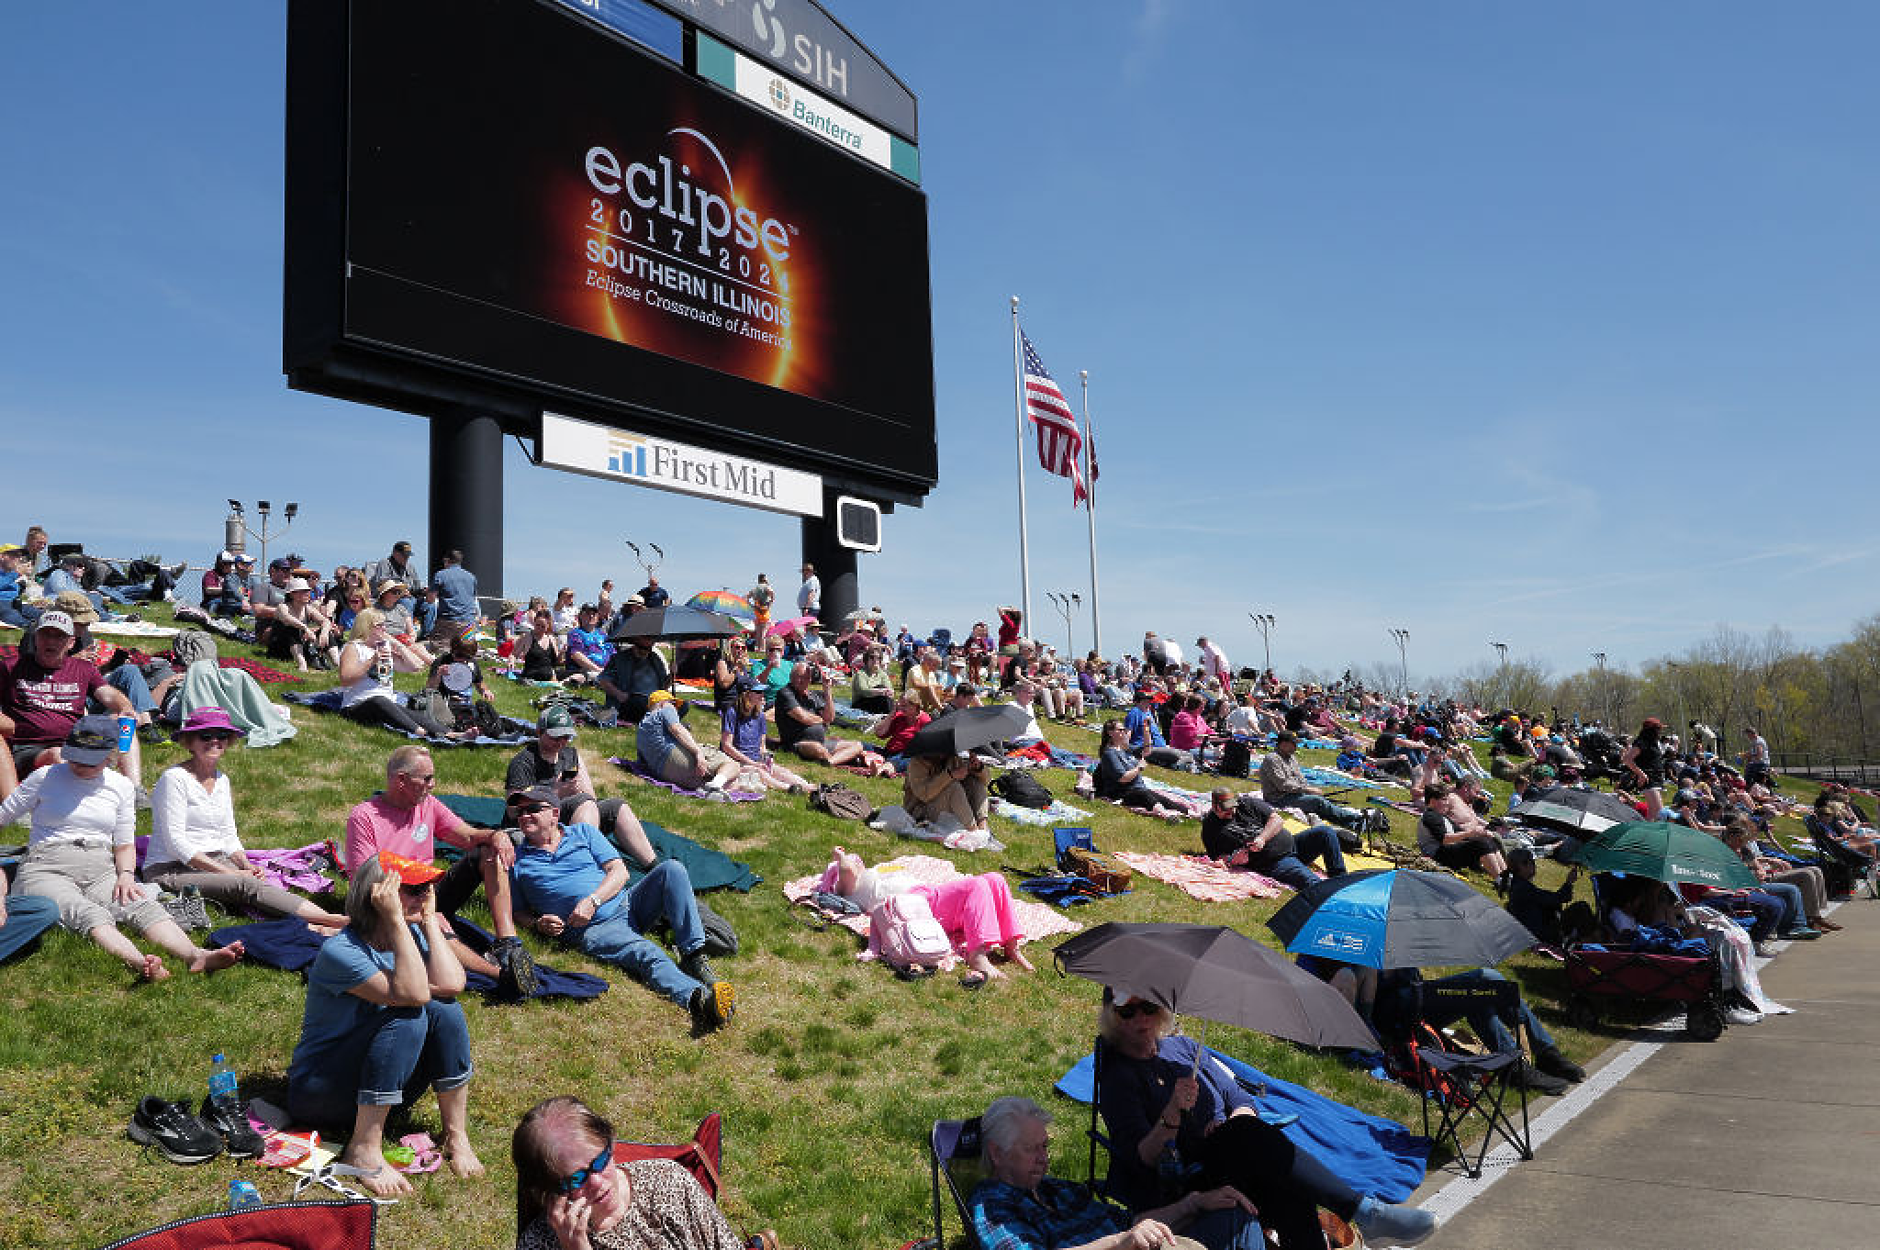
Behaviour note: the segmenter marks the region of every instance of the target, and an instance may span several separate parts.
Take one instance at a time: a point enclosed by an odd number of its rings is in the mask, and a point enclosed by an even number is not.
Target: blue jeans
[[[127,662],[111,672],[107,677],[107,682],[126,696],[135,712],[141,715],[153,712],[158,708],[141,670]]]
[[[1322,860],[1327,873],[1332,876],[1343,876],[1347,871],[1336,829],[1325,825],[1317,825],[1295,836],[1296,852],[1279,860],[1264,871],[1265,875],[1299,890],[1322,879],[1309,865],[1313,861]]]
[[[360,1105],[408,1105],[416,1100],[427,1086],[443,1091],[467,1085],[472,1075],[469,1037],[463,1009],[456,1001],[432,999],[421,1007],[385,1008],[371,1016],[322,1069],[289,1086],[288,1111],[296,1124],[351,1129]]]
[[[573,941],[591,958],[619,966],[635,978],[680,1006],[688,1006],[700,983],[684,973],[660,945],[642,934],[663,918],[671,927],[675,945],[683,957],[703,947],[706,939],[689,877],[682,864],[669,860],[661,862],[622,894],[623,905],[606,920],[581,929]]]
[[[1184,1235],[1210,1250],[1265,1250],[1266,1243],[1262,1226],[1257,1218],[1235,1208],[1201,1213],[1184,1231]]]
[[[1295,808],[1317,818],[1355,830],[1362,821],[1362,813],[1356,809],[1343,806],[1333,802],[1321,794],[1290,794],[1274,806]]]
[[[52,900],[34,895],[12,895],[5,899],[7,914],[4,924],[0,924],[0,962],[4,962],[31,944],[47,929],[55,925],[59,918],[58,906]]]
[[[1467,1019],[1478,1037],[1492,1046],[1496,1052],[1508,1052],[1517,1049],[1517,1042],[1512,1032],[1498,1014],[1487,1010],[1469,1012]],[[1555,1049],[1556,1042],[1523,1000],[1519,1007],[1519,1019],[1536,1049]],[[1449,984],[1506,980],[1503,975],[1491,969],[1480,968],[1432,981],[1436,984]]]
[[[1751,906],[1756,906],[1755,894],[1759,893],[1772,899],[1780,907],[1774,927],[1777,935],[1802,927],[1805,921],[1805,905],[1800,888],[1790,883],[1776,882],[1762,882],[1751,895]],[[1759,920],[1765,912],[1766,907],[1757,907]]]

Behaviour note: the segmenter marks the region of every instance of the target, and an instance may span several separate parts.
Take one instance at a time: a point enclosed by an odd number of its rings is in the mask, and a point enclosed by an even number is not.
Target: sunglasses
[[[550,811],[554,809],[548,804],[537,803],[529,805],[517,807],[513,809],[517,817]]]
[[[604,1171],[612,1162],[614,1145],[610,1142],[603,1146],[599,1154],[585,1167],[578,1169],[557,1181],[557,1190],[563,1194],[572,1194],[581,1188],[592,1175]]]
[[[229,742],[237,736],[232,732],[219,730],[208,730],[206,731],[196,731],[195,736],[204,742]]]
[[[1141,1001],[1132,1002],[1116,1006],[1113,1009],[1118,1018],[1126,1020],[1132,1019],[1139,1015],[1154,1015],[1159,1013],[1161,1009],[1157,1004]]]

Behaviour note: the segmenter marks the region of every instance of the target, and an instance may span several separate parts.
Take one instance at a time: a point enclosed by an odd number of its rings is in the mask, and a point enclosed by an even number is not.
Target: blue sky
[[[967,623],[1017,595],[1009,297],[1020,295],[1025,329],[1075,403],[1077,370],[1089,369],[1103,469],[1098,511],[1106,652],[1134,649],[1144,630],[1219,638],[1238,664],[1259,658],[1248,611],[1274,613],[1274,661],[1326,670],[1397,659],[1385,627],[1408,627],[1412,678],[1490,661],[1490,639],[1564,674],[1601,649],[1618,665],[1678,651],[1723,623],[1755,632],[1779,623],[1805,645],[1829,644],[1874,610],[1880,548],[1868,519],[1880,358],[1880,232],[1874,231],[1877,9],[1864,4],[1274,4],[1221,1],[961,3],[946,5],[835,3],[829,7],[920,95],[923,181],[930,198],[941,484],[925,506],[886,518],[886,551],[861,559],[862,597],[920,628]],[[10,6],[1,21],[0,422],[10,445],[0,528],[14,542],[29,521],[104,553],[212,554],[228,496],[302,503],[290,544],[322,566],[380,555],[396,537],[425,542],[426,425],[420,419],[289,392],[280,374],[284,4],[204,2]],[[506,467],[508,592],[640,582],[622,539],[661,544],[675,591],[788,579],[800,556],[796,521],[532,468],[512,445]],[[1085,518],[1034,464],[1030,476],[1033,604],[1042,633],[1064,644],[1045,589],[1089,591]]]

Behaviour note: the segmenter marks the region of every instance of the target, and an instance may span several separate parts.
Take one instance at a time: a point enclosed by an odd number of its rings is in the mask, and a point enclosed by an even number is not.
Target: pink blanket
[[[1160,855],[1118,850],[1116,856],[1135,871],[1152,878],[1175,886],[1197,900],[1226,902],[1279,897],[1288,890],[1282,883],[1252,871],[1226,869],[1205,856]]]
[[[1013,904],[1015,916],[1025,941],[1038,941],[1055,935],[1080,932],[1084,927],[1044,904],[1014,897]],[[905,879],[924,884],[940,884],[966,876],[951,862],[935,857],[915,854],[896,857],[877,866],[878,870],[892,870]],[[822,876],[819,872],[784,883],[781,890],[792,904],[806,899],[818,886]],[[844,917],[838,923],[866,941],[869,934],[869,918],[865,915]]]

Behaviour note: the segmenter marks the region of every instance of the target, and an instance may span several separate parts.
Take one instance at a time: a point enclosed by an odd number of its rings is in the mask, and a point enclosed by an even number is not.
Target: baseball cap
[[[665,689],[656,689],[647,696],[647,701],[649,709],[663,703],[673,701],[674,697],[670,691]]]
[[[239,564],[246,564],[251,565],[257,562],[255,556],[250,553],[244,552],[235,555],[235,562]]]
[[[571,715],[565,707],[558,705],[552,705],[543,711],[538,720],[537,729],[539,733],[544,733],[558,738],[571,739],[576,736],[576,728]]]
[[[1276,743],[1282,742],[1297,743],[1298,739],[1297,734],[1290,730],[1281,729],[1275,736]]]
[[[236,560],[236,556],[230,551],[225,549],[218,552],[215,558],[215,563],[232,563]]]
[[[51,629],[73,637],[76,633],[76,628],[72,619],[67,613],[57,610],[44,612],[39,618],[35,632]]]
[[[106,763],[116,755],[119,732],[118,717],[103,715],[89,715],[79,718],[67,735],[62,748],[62,755],[66,761],[83,765],[96,765]]]
[[[88,563],[88,559],[82,552],[75,551],[65,553],[58,562],[62,565],[78,565],[82,566]]]
[[[513,811],[529,810],[540,806],[559,807],[560,801],[553,787],[545,784],[532,786],[511,793],[508,797],[508,806]]]
[[[443,872],[435,866],[388,851],[380,851],[377,856],[378,863],[385,872],[398,878],[402,884],[414,886],[427,884],[442,876]]]
[[[394,544],[392,549],[394,553],[408,554],[413,551],[412,545],[409,541],[401,540]]]

